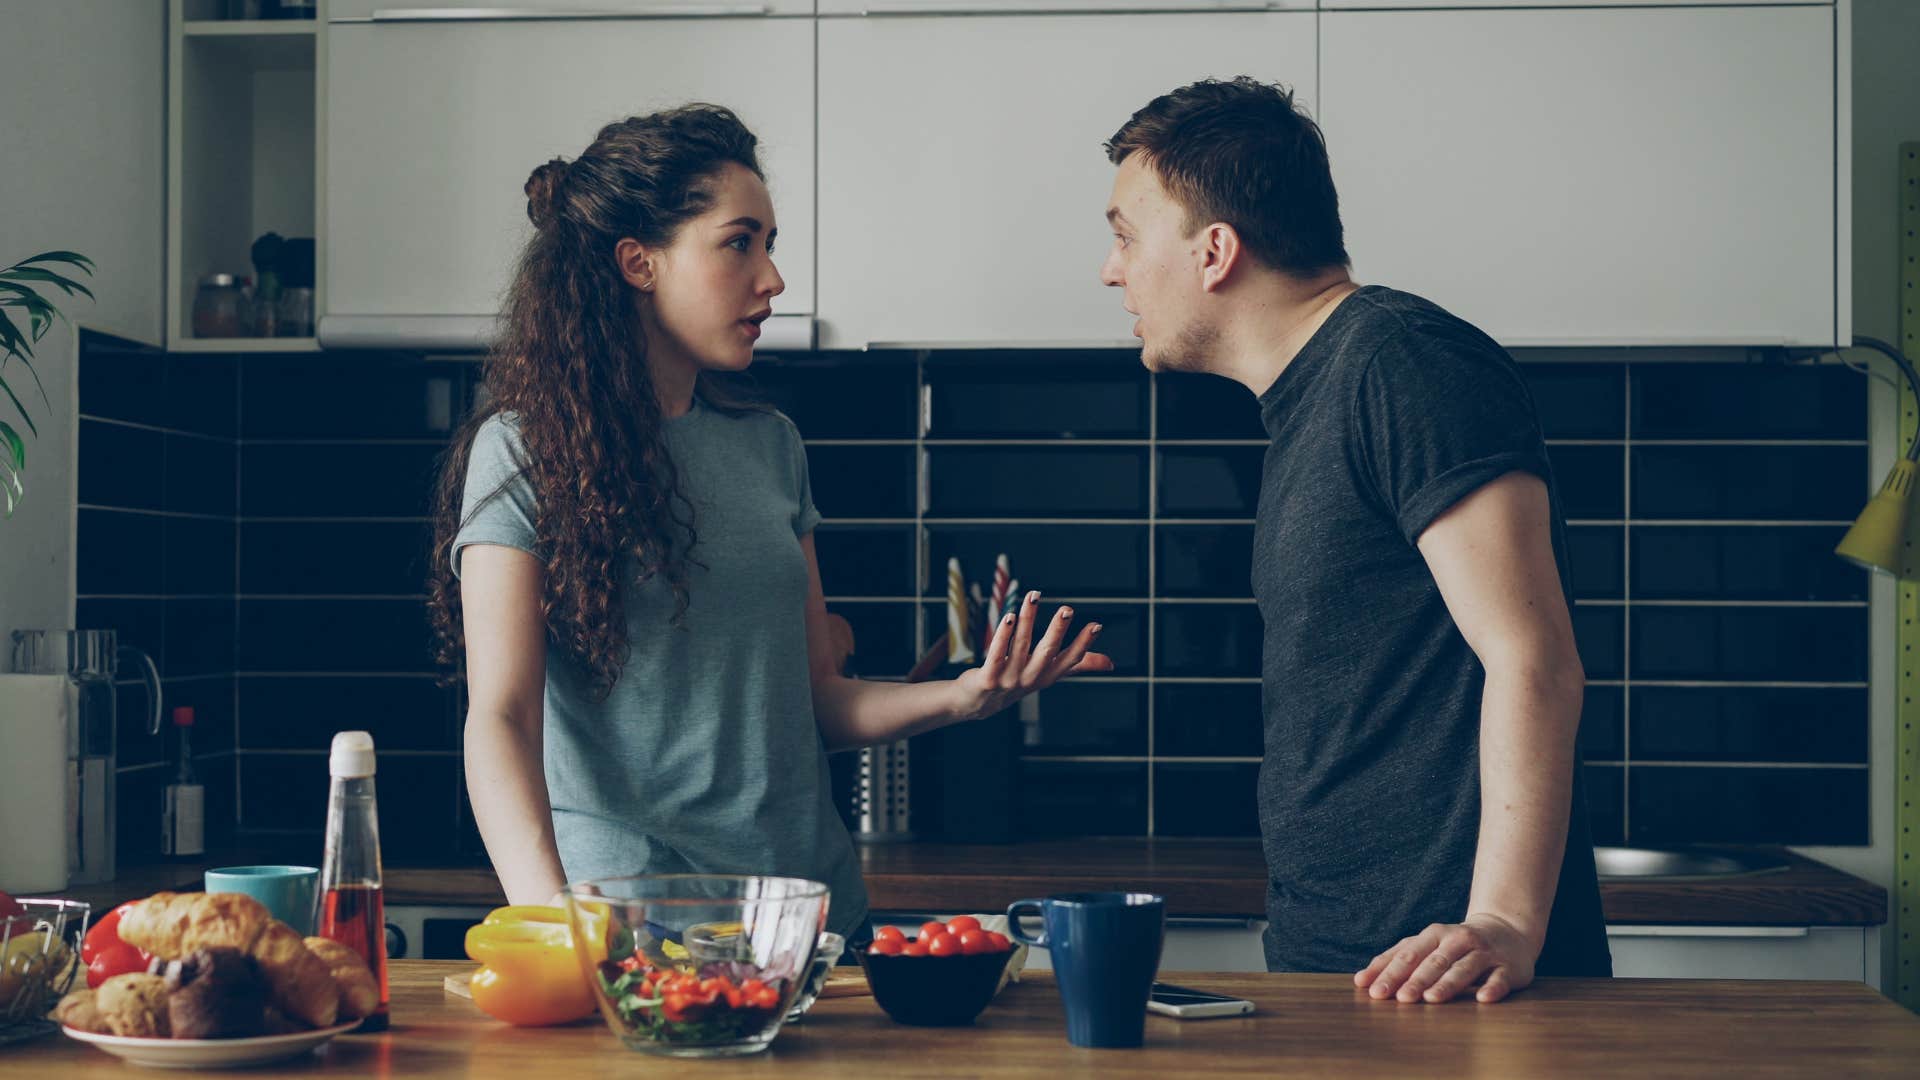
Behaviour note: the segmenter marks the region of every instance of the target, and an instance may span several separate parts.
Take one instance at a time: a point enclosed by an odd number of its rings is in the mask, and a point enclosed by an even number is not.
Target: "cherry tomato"
[[[997,951],[986,931],[978,929],[971,929],[960,933],[957,937],[963,953],[968,955],[989,953]]]
[[[922,924],[920,928],[920,935],[923,939],[935,935],[947,932],[947,924],[937,921],[930,921]]]
[[[890,940],[904,943],[905,935],[897,926],[886,925],[879,928],[875,933],[874,937],[876,942]]]
[[[1007,936],[995,931],[985,931],[994,946],[994,951],[1012,951],[1012,942]]]
[[[910,956],[929,956],[929,946],[924,938],[908,942],[902,948],[903,955]]]
[[[120,944],[117,927],[125,914],[140,901],[130,901],[115,908],[103,917],[88,930],[83,940],[81,949],[82,961],[90,964],[98,953],[111,946]]]
[[[963,948],[959,938],[949,932],[933,936],[928,945],[929,955],[938,957],[957,956],[962,954]]]
[[[147,953],[132,946],[117,942],[96,953],[95,959],[88,965],[87,983],[89,988],[96,989],[106,980],[120,974],[145,971],[151,958]]]
[[[970,930],[981,930],[981,925],[977,918],[970,915],[960,915],[949,921],[946,925],[947,930],[956,936]]]
[[[906,944],[901,937],[891,937],[877,936],[869,950],[870,954],[877,955],[897,956],[901,954]]]

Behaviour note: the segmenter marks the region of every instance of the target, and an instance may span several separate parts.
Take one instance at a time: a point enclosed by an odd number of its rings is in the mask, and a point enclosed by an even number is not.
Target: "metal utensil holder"
[[[865,842],[891,842],[911,839],[910,822],[909,745],[905,739],[868,747],[859,751],[858,768],[853,791],[853,810],[856,823],[855,839]]]
[[[79,962],[80,947],[89,921],[90,905],[80,901],[52,899],[20,899],[24,914],[0,919],[0,963],[6,974],[0,983],[0,1045],[31,1039],[57,1030],[58,1025],[44,1016],[69,989],[83,967]]]

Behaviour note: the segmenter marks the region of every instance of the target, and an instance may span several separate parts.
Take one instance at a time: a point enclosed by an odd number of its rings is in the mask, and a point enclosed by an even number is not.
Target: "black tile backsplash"
[[[937,446],[926,450],[929,488],[928,517],[965,517],[1146,518],[1148,467],[1145,447],[1019,447]]]
[[[238,677],[238,708],[247,721],[241,734],[243,750],[326,750],[334,733],[347,724],[373,734],[376,747],[386,750],[457,751],[461,745],[458,691],[437,685],[432,676],[321,675],[291,676],[243,674]]]
[[[1543,433],[1547,439],[1619,439],[1625,437],[1627,380],[1625,366],[1617,364],[1553,364],[1527,364],[1523,372],[1538,412]]]
[[[173,708],[194,710],[191,744],[196,772],[206,791],[206,842],[212,846],[230,845],[235,829],[234,575],[236,358],[178,356],[82,330],[80,347],[75,624],[81,628],[116,629],[119,643],[149,652],[162,676],[162,714],[159,733],[152,731],[153,703],[135,665],[122,661],[117,683],[117,859],[125,867],[159,855],[162,790],[177,775],[180,735],[170,721]]]
[[[1867,381],[1851,370],[1829,365],[1729,367],[1705,365],[1636,366],[1632,381],[1634,437],[1647,440],[1696,439],[1864,440],[1867,435]]]
[[[1252,589],[1250,575],[1254,529],[1251,525],[1227,524],[1223,525],[1164,525],[1157,528],[1157,593],[1162,596],[1195,597],[1249,597]]]
[[[1851,521],[1869,495],[1866,446],[1636,446],[1633,450],[1633,516],[1646,519],[1743,520],[1789,519]]]
[[[240,467],[240,514],[244,517],[385,517],[416,518],[428,515],[439,458],[445,448],[440,443],[282,443],[262,442],[243,444]]]
[[[1161,757],[1259,757],[1263,748],[1263,723],[1260,685],[1256,682],[1220,683],[1162,683],[1155,686],[1155,755]]]
[[[1086,679],[1060,682],[1036,695],[1038,704],[1023,710],[1022,745],[1024,753],[1040,755],[1138,756],[1147,754],[1147,696],[1145,684]]]
[[[1634,595],[1651,599],[1777,601],[1866,600],[1868,572],[1832,555],[1846,530],[1845,526],[1791,525],[1787,526],[1677,526],[1634,530],[1633,544]]]
[[[1620,446],[1570,445],[1560,444],[1548,446],[1548,454],[1563,515],[1568,520],[1617,520],[1625,517],[1624,456]]]
[[[1240,383],[1218,376],[1187,373],[1166,373],[1157,379],[1158,437],[1164,441],[1187,439],[1265,439],[1267,435],[1260,417],[1256,398]]]
[[[808,446],[809,482],[816,507],[825,519],[852,518],[914,518],[916,499],[916,475],[915,452],[911,446],[834,446]]]
[[[1015,787],[1023,836],[1252,836],[1261,739],[1261,621],[1248,584],[1264,437],[1254,395],[1222,377],[1145,373],[1127,351],[820,354],[758,365],[741,383],[790,414],[806,439],[814,498],[826,519],[815,535],[824,591],[856,631],[855,673],[897,678],[945,628],[945,564],[951,555],[985,588],[995,554],[1006,552],[1022,584],[1106,627],[1099,644],[1118,670],[1052,687],[1018,712],[1021,756]],[[88,334],[81,366],[79,623],[115,627],[162,662],[169,702],[195,705],[211,816],[243,837],[316,845],[326,788],[324,749],[336,729],[367,728],[381,749],[383,839],[389,860],[484,856],[461,782],[462,697],[433,681],[424,606],[428,497],[447,429],[476,385],[476,365],[391,354],[256,357],[164,355]],[[1830,551],[1869,493],[1864,382],[1844,370],[1722,364],[1526,362],[1521,366],[1538,407],[1566,517],[1575,629],[1589,681],[1579,734],[1595,841],[1865,843],[1868,745],[1866,578]],[[138,686],[122,685],[122,816],[166,781],[171,744],[144,734]]]
[[[1063,598],[1097,596],[1147,596],[1147,525],[1053,525],[1029,526],[940,524],[927,526],[927,573],[922,590],[926,595],[945,596],[948,558],[958,557],[968,574],[980,578],[984,590],[998,554],[1007,554],[1014,574],[1021,579],[1022,589],[1037,588]]]
[[[1158,516],[1169,518],[1253,518],[1258,500],[1264,446],[1170,447],[1159,452]]]
[[[1867,679],[1867,624],[1859,608],[1669,608],[1648,606],[1633,610],[1632,648],[1635,677],[1677,680],[1852,681]]]
[[[1630,769],[1628,780],[1628,841],[1635,844],[1747,843],[1859,845],[1868,843],[1867,771],[1863,768],[1677,767],[1644,766]]]
[[[911,580],[915,572],[915,540],[913,528],[905,525],[853,526],[823,524],[814,531],[815,548],[824,594],[829,597],[895,595],[902,582]]]
[[[926,434],[930,438],[1144,438],[1148,433],[1149,379],[1135,357],[1103,351],[1095,353],[942,353],[929,359],[925,371],[930,420]]]
[[[1863,689],[1638,687],[1632,690],[1632,757],[1655,761],[1823,763],[1865,765],[1869,763],[1868,691]]]

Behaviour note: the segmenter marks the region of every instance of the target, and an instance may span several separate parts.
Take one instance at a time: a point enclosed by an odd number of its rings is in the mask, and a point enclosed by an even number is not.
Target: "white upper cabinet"
[[[780,267],[788,290],[774,302],[777,315],[813,311],[814,195],[813,22],[809,19],[748,18],[416,23],[335,23],[329,27],[325,155],[327,316],[492,316],[499,311],[515,260],[531,233],[523,187],[532,169],[554,157],[574,159],[607,122],[699,99],[728,106],[756,133],[778,219]]]
[[[1837,244],[1836,115],[1833,7],[1709,6],[1689,8],[1337,12],[1320,15],[1322,84],[1318,113],[1327,137],[1356,278],[1424,294],[1509,344],[1831,344],[1847,335]]]
[[[1324,10],[1435,9],[1470,9],[1563,8],[1577,5],[1567,0],[1319,0],[1319,7]],[[1601,7],[1750,6],[1800,6],[1824,4],[1831,6],[1834,0],[1586,0],[1581,6]]]
[[[1317,0],[817,0],[817,10],[821,15],[982,14],[1034,15],[1085,12],[1113,13],[1168,12],[1188,13],[1283,10],[1315,10]]]
[[[1118,290],[1101,286],[1097,273],[1112,238],[1104,218],[1114,173],[1101,144],[1153,97],[1197,79],[1247,74],[1296,87],[1308,99],[1315,84],[1315,16],[1309,13],[1217,13],[1203,14],[838,18],[819,21],[819,335],[822,348],[894,344],[1117,344],[1134,342]]]
[[[331,0],[326,13],[330,22],[465,20],[507,21],[649,17],[704,17],[768,15],[812,15],[816,0]]]

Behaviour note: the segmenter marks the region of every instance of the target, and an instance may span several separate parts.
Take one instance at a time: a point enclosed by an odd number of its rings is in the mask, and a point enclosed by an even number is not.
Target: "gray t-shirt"
[[[832,803],[827,759],[813,714],[805,625],[808,574],[799,539],[817,525],[800,434],[785,416],[770,411],[731,416],[696,400],[690,412],[666,422],[666,441],[694,515],[697,538],[689,565],[689,604],[683,628],[672,625],[675,597],[664,581],[624,582],[629,656],[608,698],[596,702],[582,668],[549,642],[545,693],[544,764],[560,858],[569,881],[643,873],[745,873],[796,876],[826,882],[831,888],[830,928],[845,935],[865,924],[867,897],[849,836]],[[457,575],[462,548],[475,543],[503,545],[538,554],[534,494],[519,465],[523,452],[514,419],[497,415],[477,431],[466,478],[462,522],[451,557]]]

